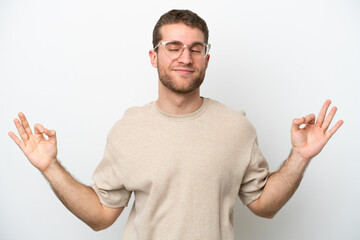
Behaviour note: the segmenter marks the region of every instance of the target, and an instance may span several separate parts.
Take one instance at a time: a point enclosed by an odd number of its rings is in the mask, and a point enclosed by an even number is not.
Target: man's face
[[[205,72],[208,65],[209,55],[204,58],[200,58],[192,57],[188,48],[185,48],[179,58],[173,59],[169,58],[165,53],[163,45],[160,45],[156,54],[155,52],[150,53],[151,60],[154,67],[157,67],[160,81],[164,86],[173,92],[183,94],[190,93],[199,88],[203,81],[205,76]],[[170,24],[162,26],[160,30],[163,37],[161,41],[167,41],[176,40],[181,42],[186,45],[190,45],[195,42],[204,42],[204,34],[200,29],[189,27],[182,23]]]

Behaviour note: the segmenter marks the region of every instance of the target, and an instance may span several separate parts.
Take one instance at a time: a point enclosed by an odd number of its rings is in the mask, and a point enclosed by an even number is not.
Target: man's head
[[[189,10],[170,10],[170,11],[162,15],[156,24],[153,30],[153,48],[161,41],[162,37],[161,30],[162,26],[169,24],[182,23],[189,27],[193,28],[197,28],[201,30],[203,32],[204,36],[203,42],[208,43],[209,32],[208,29],[206,22],[200,17],[195,13]]]
[[[178,94],[184,94],[191,93],[198,90],[203,81],[208,64],[209,58],[208,51],[209,45],[207,45],[208,37],[208,29],[204,20],[194,13],[188,10],[172,10],[160,17],[155,27],[153,33],[153,41],[154,49],[149,52],[152,65],[158,69],[159,81],[161,82],[160,89],[165,91],[167,89]],[[177,43],[174,46],[174,41]],[[170,46],[166,43],[171,43]]]

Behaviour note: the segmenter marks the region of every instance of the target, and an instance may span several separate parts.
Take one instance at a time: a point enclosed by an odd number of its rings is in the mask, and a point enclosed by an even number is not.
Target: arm
[[[320,152],[332,136],[340,127],[343,123],[343,120],[338,121],[329,131],[328,129],[337,110],[334,106],[326,117],[326,113],[331,102],[329,99],[324,104],[315,123],[315,115],[311,114],[301,118],[293,120],[291,130],[291,141],[293,148],[288,158],[279,170],[271,174],[265,186],[262,194],[259,198],[248,205],[250,210],[257,215],[268,218],[272,218],[292,196],[298,187],[302,179],[304,173],[311,159]],[[305,127],[301,128],[299,127],[305,123]]]
[[[101,204],[97,195],[92,188],[82,184],[75,180],[61,165],[56,158],[57,154],[57,149],[56,132],[53,130],[49,130],[38,124],[35,125],[33,133],[23,113],[19,113],[20,122],[17,118],[14,122],[20,135],[21,141],[13,132],[9,132],[9,135],[20,148],[29,160],[31,164],[35,166],[46,178],[57,196],[61,201],[70,211],[96,231],[106,228],[112,224],[121,213],[124,207],[118,208],[110,208]],[[44,138],[43,134],[47,135],[48,139]]]

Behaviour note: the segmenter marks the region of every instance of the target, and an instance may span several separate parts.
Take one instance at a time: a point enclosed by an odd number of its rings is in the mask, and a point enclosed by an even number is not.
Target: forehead
[[[192,27],[190,27],[182,23],[178,23],[174,24],[167,24],[161,27],[160,31],[162,37],[162,41],[175,40],[181,41],[185,44],[189,44],[196,41],[200,41],[203,42],[204,40],[204,35],[202,31],[198,28]]]

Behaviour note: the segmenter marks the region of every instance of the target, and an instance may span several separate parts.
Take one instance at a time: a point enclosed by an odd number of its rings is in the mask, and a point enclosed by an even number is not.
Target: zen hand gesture
[[[48,168],[51,163],[56,162],[57,151],[57,147],[56,134],[55,130],[49,130],[45,128],[39,124],[35,124],[34,129],[34,134],[32,131],[24,114],[20,112],[18,115],[21,121],[21,122],[16,118],[14,122],[21,138],[21,141],[13,132],[9,132],[9,135],[20,148],[32,164],[42,172]],[[43,134],[47,134],[48,138],[47,140]]]
[[[323,105],[317,118],[315,122],[315,114],[310,114],[305,117],[294,119],[292,124],[291,131],[291,141],[293,148],[293,152],[298,154],[304,159],[309,161],[313,157],[317,155],[323,148],[331,137],[340,127],[344,123],[340,119],[329,131],[328,129],[337,110],[334,106],[326,117],[326,113],[331,102],[329,99]],[[299,126],[305,123],[305,127],[301,128]]]

